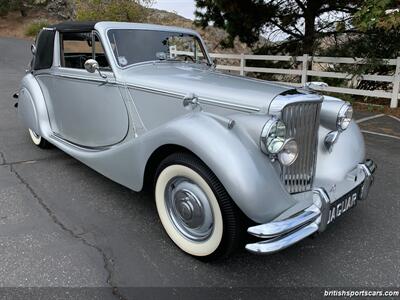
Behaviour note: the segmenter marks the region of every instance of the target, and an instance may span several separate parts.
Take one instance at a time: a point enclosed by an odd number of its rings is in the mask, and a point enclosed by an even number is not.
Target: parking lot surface
[[[158,219],[154,201],[151,194],[133,192],[111,181],[55,148],[43,151],[31,143],[27,132],[18,121],[12,95],[17,89],[30,57],[28,42],[14,39],[0,39],[0,286],[61,287],[119,287],[114,293],[116,297],[123,296],[123,287],[344,287],[356,286],[365,287],[398,287],[400,283],[400,141],[389,137],[365,133],[368,157],[374,159],[378,165],[375,184],[367,201],[359,203],[355,209],[321,235],[307,239],[282,252],[267,256],[256,256],[241,250],[228,260],[212,263],[204,263],[186,255],[176,248],[164,232]],[[381,123],[386,119],[374,119],[359,124],[368,131],[378,130],[373,125]],[[387,117],[387,122],[394,122],[390,128],[400,128],[396,120]],[[358,119],[369,114],[358,114]]]

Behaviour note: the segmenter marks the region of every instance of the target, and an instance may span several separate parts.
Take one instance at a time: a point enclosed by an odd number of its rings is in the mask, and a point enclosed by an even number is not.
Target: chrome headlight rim
[[[347,103],[343,104],[338,113],[337,119],[337,123],[336,121],[338,131],[341,132],[347,129],[349,126],[353,118],[353,109],[352,105],[348,102],[345,102]]]
[[[285,123],[281,120],[277,118],[273,118],[269,120],[264,126],[261,133],[260,142],[260,147],[262,151],[266,154],[271,155],[275,155],[282,151],[284,145],[286,140],[286,135],[287,135]],[[280,132],[280,135],[277,135],[277,130],[284,131],[284,135]],[[274,148],[271,146],[278,145],[278,147]]]

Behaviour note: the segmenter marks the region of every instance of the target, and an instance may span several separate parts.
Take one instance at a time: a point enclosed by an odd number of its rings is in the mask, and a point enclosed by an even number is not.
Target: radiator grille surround
[[[281,178],[289,193],[296,193],[308,191],[312,189],[315,170],[317,152],[318,136],[318,131],[320,116],[321,102],[295,102],[287,105],[283,108],[281,116],[282,121],[286,124],[288,138],[292,137],[298,142],[299,154],[295,162],[289,166],[281,166]]]

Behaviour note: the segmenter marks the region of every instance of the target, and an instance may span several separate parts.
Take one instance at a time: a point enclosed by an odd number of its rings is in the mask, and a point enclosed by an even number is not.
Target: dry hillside
[[[49,23],[56,23],[61,21],[61,18],[51,15],[47,11],[43,10],[30,10],[27,17],[21,17],[20,12],[10,12],[5,16],[0,16],[0,37],[13,37],[32,40],[34,38],[26,36],[25,32],[28,26],[33,22],[40,20],[45,20]]]
[[[194,26],[192,21],[174,13],[150,8],[146,22],[149,23],[174,26],[190,28],[197,30],[205,40],[208,48],[210,52],[239,53],[250,53],[251,51],[246,45],[237,41],[234,48],[230,49],[224,49],[220,46],[220,42],[226,37],[226,33],[221,29],[210,27],[203,29]],[[34,10],[30,10],[27,17],[21,17],[18,12],[12,12],[5,16],[0,18],[0,37],[14,37],[28,39],[34,39],[25,34],[28,26],[34,22],[37,22],[41,20],[51,24],[59,22],[65,21],[65,13],[59,10],[56,14],[46,9],[36,9]]]

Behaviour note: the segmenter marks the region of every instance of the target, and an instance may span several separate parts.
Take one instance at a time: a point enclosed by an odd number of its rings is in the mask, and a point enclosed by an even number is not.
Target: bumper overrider
[[[294,216],[284,220],[278,221],[273,221],[268,223],[255,226],[248,228],[248,233],[263,240],[259,242],[246,245],[246,249],[252,253],[261,254],[269,254],[277,252],[286,248],[317,232],[322,232],[330,222],[332,218],[330,214],[330,208],[331,202],[325,190],[321,188],[316,188],[313,192],[313,204],[301,212]],[[344,204],[349,207],[354,205],[355,200],[365,200],[369,192],[369,189],[373,182],[373,174],[376,169],[376,164],[371,160],[367,160],[357,166],[365,173],[365,178],[361,185],[357,199],[350,197]]]

